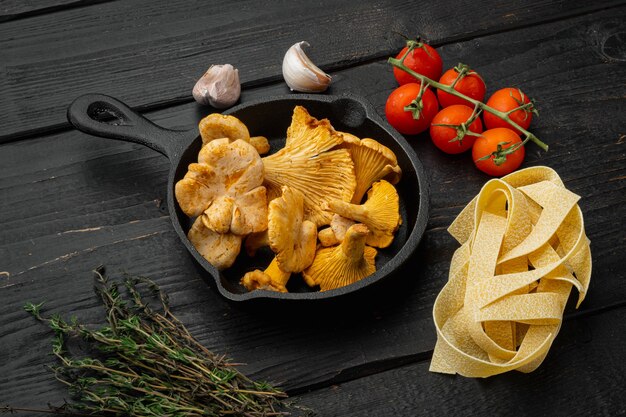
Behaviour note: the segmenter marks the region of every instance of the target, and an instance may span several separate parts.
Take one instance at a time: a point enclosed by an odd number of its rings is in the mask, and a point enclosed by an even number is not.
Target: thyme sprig
[[[23,308],[39,320],[46,323],[54,332],[52,351],[60,363],[50,367],[56,379],[67,386],[72,396],[72,401],[64,404],[62,410],[51,408],[50,413],[85,414],[108,416],[115,415],[188,417],[203,416],[230,416],[263,417],[286,415],[286,406],[282,400],[287,394],[265,383],[253,381],[244,375],[226,357],[215,354],[200,344],[171,312],[167,295],[152,281],[145,277],[126,276],[123,281],[125,292],[118,282],[108,280],[100,266],[95,272],[95,292],[102,301],[105,308],[107,325],[94,329],[80,323],[75,317],[65,321],[58,313],[44,318],[41,313],[42,304],[27,303]],[[87,355],[73,353],[72,342],[78,340],[87,346]],[[161,306],[157,311],[149,305],[145,296],[146,288]],[[3,407],[0,412],[17,411],[18,408]]]

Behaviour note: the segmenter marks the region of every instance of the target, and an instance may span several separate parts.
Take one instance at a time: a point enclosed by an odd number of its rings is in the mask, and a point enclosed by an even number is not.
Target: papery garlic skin
[[[224,65],[212,65],[197,82],[194,87],[192,93],[195,100],[199,103],[205,105],[210,105],[215,108],[221,109],[229,107],[236,103],[240,96],[241,92],[241,86],[237,69],[228,63]]]
[[[325,73],[313,63],[303,51],[303,47],[309,47],[309,43],[305,41],[301,41],[291,46],[285,54],[282,65],[282,70],[283,76],[287,84],[292,91],[307,92],[312,93],[325,91],[331,83],[331,76]]]

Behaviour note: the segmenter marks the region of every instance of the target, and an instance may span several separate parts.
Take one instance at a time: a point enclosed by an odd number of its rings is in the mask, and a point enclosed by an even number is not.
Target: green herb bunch
[[[225,357],[216,355],[200,344],[171,312],[166,294],[152,281],[146,278],[126,276],[123,282],[127,291],[121,292],[119,283],[110,281],[105,277],[103,267],[95,271],[95,291],[104,304],[107,324],[97,329],[91,329],[73,318],[67,322],[57,314],[45,319],[40,312],[42,304],[27,303],[24,308],[40,321],[46,322],[55,333],[52,350],[61,363],[52,367],[56,378],[68,387],[74,400],[63,407],[63,412],[85,413],[103,415],[162,416],[180,417],[207,416],[240,416],[253,417],[286,415],[281,399],[287,395],[265,383],[253,381],[245,376]],[[69,343],[74,340],[84,340],[90,354],[72,354]],[[151,308],[139,289],[144,286],[160,303],[159,312]]]

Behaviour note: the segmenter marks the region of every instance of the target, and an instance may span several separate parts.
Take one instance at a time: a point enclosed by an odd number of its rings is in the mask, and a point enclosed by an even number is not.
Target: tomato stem
[[[458,65],[454,67],[454,70],[458,73],[457,76],[453,82],[450,86],[450,87],[454,89],[457,83],[467,75],[471,73],[473,71],[471,71],[469,66],[465,64],[459,63]]]
[[[414,40],[412,39],[407,39],[406,44],[408,48],[407,54],[406,55],[402,57],[403,61],[406,56],[409,53],[415,49],[420,48],[424,50],[429,57],[433,58],[423,42],[421,42],[420,38],[418,38]]]
[[[531,140],[543,150],[548,151],[549,146],[530,132],[520,126],[510,118],[508,112],[502,112],[491,107],[482,102],[467,96],[459,92],[450,86],[440,83],[414,71],[407,67],[404,63],[405,58],[412,49],[410,46],[406,53],[399,59],[389,57],[388,62],[392,65],[408,73],[417,79],[421,81],[421,83],[430,85],[437,89],[441,90],[450,94],[468,101],[481,110],[490,113],[507,122],[512,126],[520,131],[526,137],[522,143],[523,145],[529,140]]]
[[[403,108],[404,111],[409,111],[412,113],[413,119],[417,120],[421,117],[424,106],[422,99],[424,93],[428,87],[428,84],[422,83],[420,85],[420,89],[416,97],[413,101]]]
[[[509,95],[519,106],[507,112],[508,116],[509,115],[519,110],[524,110],[524,121],[527,119],[529,114],[532,113],[539,117],[538,109],[537,111],[534,100],[532,98],[528,103],[524,103],[525,99],[524,93],[518,88],[518,92],[520,96],[520,99],[514,96],[510,90]]]
[[[468,119],[465,123],[468,126],[472,124],[479,116],[482,111],[482,110],[479,106],[475,105],[475,106],[472,113]]]
[[[463,138],[467,135],[471,136],[480,137],[481,134],[473,132],[469,129],[470,125],[476,120],[482,111],[478,106],[475,106],[473,111],[469,118],[464,122],[456,125],[452,124],[433,124],[433,126],[438,126],[451,128],[456,130],[456,137],[448,141],[451,143],[458,141],[462,144]]]
[[[469,130],[469,126],[466,122],[459,124],[432,124],[432,126],[437,126],[450,128],[456,130],[456,137],[447,142],[452,143],[457,141],[462,144],[463,138],[466,136],[472,136],[479,137],[482,135]]]
[[[462,63],[459,62],[453,69],[459,74],[451,86],[452,87],[454,87],[461,78],[463,78],[468,75],[472,75],[478,77],[484,84],[484,81],[480,75],[469,67],[469,65]]]
[[[518,150],[522,146],[524,145],[525,141],[503,149],[503,147],[511,142],[501,142],[497,144],[497,149],[493,152],[480,158],[475,161],[477,162],[483,160],[487,160],[493,157],[493,161],[496,166],[502,165],[506,160],[507,155],[511,154]]]

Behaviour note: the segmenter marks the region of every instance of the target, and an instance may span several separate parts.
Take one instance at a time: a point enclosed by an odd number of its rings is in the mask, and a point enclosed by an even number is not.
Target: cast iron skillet
[[[70,123],[80,130],[93,135],[138,143],[149,147],[165,155],[171,163],[167,194],[167,204],[174,229],[188,250],[198,263],[212,278],[221,294],[231,301],[259,301],[263,303],[281,300],[303,300],[308,301],[344,298],[364,288],[387,280],[399,266],[409,258],[416,248],[424,232],[428,216],[428,188],[423,168],[414,151],[400,135],[378,116],[373,107],[365,99],[351,95],[304,95],[294,94],[272,97],[244,103],[223,113],[236,116],[246,124],[251,135],[263,135],[269,139],[272,153],[284,146],[284,137],[295,105],[303,105],[316,119],[328,118],[337,130],[349,132],[359,137],[371,137],[389,147],[396,155],[403,172],[402,179],[396,186],[400,196],[402,223],[391,246],[379,252],[376,259],[377,269],[376,273],[352,285],[329,291],[321,292],[308,288],[299,276],[292,277],[288,286],[289,294],[260,290],[248,292],[238,283],[244,273],[254,269],[263,269],[269,264],[272,255],[268,251],[248,259],[243,250],[234,266],[221,272],[208,263],[191,244],[186,235],[192,222],[180,209],[175,199],[174,184],[184,176],[190,163],[195,162],[202,143],[196,127],[186,131],[174,131],[157,126],[115,98],[99,94],[87,94],[76,99],[68,108],[67,116]],[[103,121],[103,115],[113,120]]]

